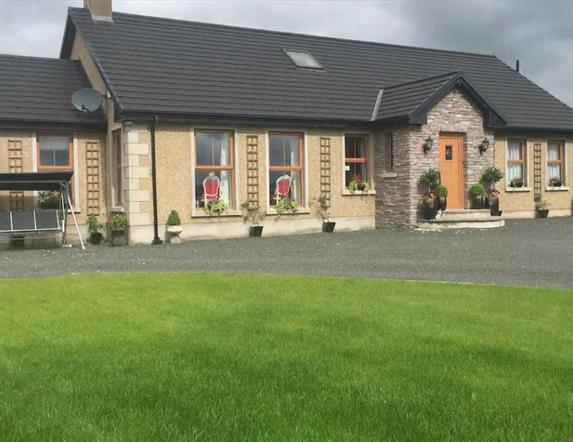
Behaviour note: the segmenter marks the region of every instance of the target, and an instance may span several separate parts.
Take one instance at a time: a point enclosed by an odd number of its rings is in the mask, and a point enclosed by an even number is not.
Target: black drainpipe
[[[156,167],[156,127],[158,119],[158,115],[154,115],[153,118],[151,128],[151,145],[152,187],[153,213],[153,217],[154,237],[151,245],[159,245],[163,243],[159,236],[158,229],[158,221],[157,198],[157,190]]]

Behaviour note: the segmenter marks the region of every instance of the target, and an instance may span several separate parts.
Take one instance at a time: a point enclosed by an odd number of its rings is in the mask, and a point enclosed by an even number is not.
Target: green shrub
[[[115,214],[112,218],[112,222],[111,224],[112,230],[117,231],[122,231],[126,229],[127,227],[127,218],[125,215],[121,214]]]
[[[470,187],[469,192],[471,196],[476,197],[482,196],[484,194],[485,190],[483,185],[478,183],[479,184],[474,184]]]
[[[275,209],[279,217],[286,213],[290,212],[292,213],[296,212],[298,208],[298,202],[289,198],[282,198],[277,201],[277,202]]]
[[[227,207],[224,201],[219,199],[220,200],[216,200],[208,201],[206,202],[203,208],[205,213],[210,216],[220,216],[227,208]]]
[[[504,176],[502,172],[499,168],[493,167],[488,167],[484,172],[481,177],[480,182],[486,186],[491,186],[500,181]]]
[[[549,205],[548,201],[541,198],[540,198],[535,201],[535,208],[537,211],[546,210],[549,206]]]
[[[265,212],[259,209],[258,206],[253,207],[247,200],[241,206],[243,214],[243,221],[253,226],[257,226],[261,225],[264,220],[266,216]]]
[[[444,186],[440,184],[440,185],[437,186],[435,192],[438,198],[446,198],[448,195],[448,189]]]
[[[88,216],[88,232],[91,234],[95,233],[99,233],[103,228],[103,224],[100,223],[98,219],[97,215],[92,214]]]
[[[169,215],[168,217],[167,224],[169,226],[177,226],[181,225],[181,220],[179,215],[177,211],[176,210],[172,210]]]
[[[421,175],[419,179],[419,185],[427,189],[431,190],[435,190],[440,183],[440,174],[438,170],[430,168],[430,169]]]

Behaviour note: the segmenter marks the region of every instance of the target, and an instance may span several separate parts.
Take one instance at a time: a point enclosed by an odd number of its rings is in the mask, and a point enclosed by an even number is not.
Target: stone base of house
[[[529,219],[537,217],[536,212],[531,210],[515,210],[511,211],[503,210],[503,217],[507,219]],[[549,217],[556,217],[573,216],[573,209],[553,209],[549,208]]]
[[[249,226],[238,217],[237,221],[219,222],[215,219],[209,222],[184,224],[180,237],[183,241],[211,239],[225,239],[247,237],[249,233]],[[296,219],[297,215],[285,215],[279,220],[268,218],[264,223],[263,237],[272,236],[317,233],[322,232],[322,221],[314,218]],[[363,217],[348,217],[332,218],[331,221],[336,222],[335,232],[345,232],[375,229],[375,216],[365,216]],[[131,226],[129,230],[129,244],[150,244],[153,238],[153,225]],[[159,225],[159,235],[162,240],[166,240],[166,225]]]

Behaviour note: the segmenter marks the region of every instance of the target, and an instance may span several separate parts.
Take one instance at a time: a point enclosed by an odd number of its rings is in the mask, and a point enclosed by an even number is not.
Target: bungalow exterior
[[[549,201],[552,216],[571,216],[573,161],[573,110],[494,56],[364,42],[174,20],[112,12],[111,0],[85,0],[85,8],[69,8],[60,60],[0,55],[0,172],[74,171],[72,187],[78,220],[84,229],[90,213],[106,223],[115,212],[127,215],[130,244],[152,242],[156,224],[160,238],[165,238],[168,213],[175,208],[182,218],[184,239],[246,236],[248,232],[240,213],[243,203],[266,212],[265,235],[320,231],[321,224],[316,215],[317,198],[326,198],[338,230],[410,227],[419,224],[419,176],[430,168],[438,169],[449,191],[448,208],[468,209],[470,188],[488,167],[496,166],[505,173],[498,187],[504,217],[534,217],[536,197]],[[69,97],[81,87],[93,87],[105,97],[101,111],[85,114],[74,109]],[[37,193],[0,193],[0,211],[36,206]],[[297,212],[277,218],[276,204],[280,177],[289,177],[288,196],[299,204]],[[217,177],[217,194],[227,207],[219,217],[205,213],[206,179]]]

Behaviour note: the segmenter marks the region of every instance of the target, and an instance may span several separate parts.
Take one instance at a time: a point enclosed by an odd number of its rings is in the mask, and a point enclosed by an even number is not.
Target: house
[[[247,235],[239,207],[245,202],[266,212],[265,232],[271,234],[317,231],[321,228],[313,207],[318,196],[327,197],[338,230],[407,227],[418,224],[419,176],[430,168],[439,169],[449,190],[449,208],[468,208],[468,191],[487,167],[498,166],[506,175],[499,184],[501,208],[505,217],[534,217],[535,197],[549,200],[552,216],[571,215],[573,163],[573,110],[494,56],[400,46],[183,21],[112,12],[111,0],[85,0],[85,8],[69,8],[60,59],[0,56],[0,171],[74,170],[73,191],[78,219],[84,225],[88,214],[97,214],[103,222],[117,211],[128,215],[130,243],[149,243],[154,237],[154,223],[163,238],[168,214],[173,208],[181,214],[185,238],[215,238]],[[75,110],[70,101],[72,91],[88,86],[96,89],[105,97],[102,109],[89,115]],[[298,202],[298,211],[274,223],[279,179],[287,175],[289,196]],[[209,177],[216,177],[216,192],[227,208],[221,216],[208,216],[204,208]],[[5,195],[0,198],[0,210],[19,204],[35,204],[33,195]]]

